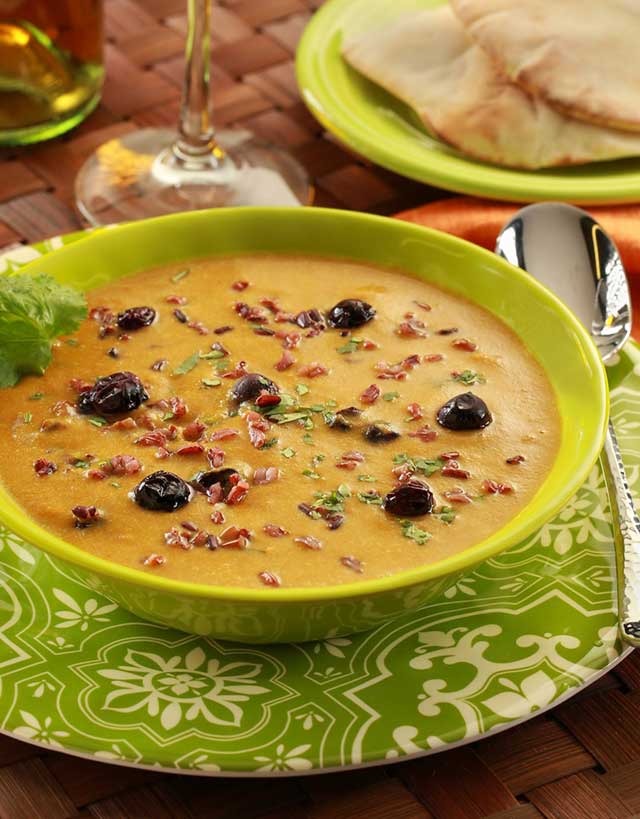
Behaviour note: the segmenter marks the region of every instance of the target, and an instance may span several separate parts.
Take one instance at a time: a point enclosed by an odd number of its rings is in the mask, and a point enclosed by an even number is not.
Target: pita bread
[[[454,10],[472,38],[479,44],[511,79],[560,110],[577,118],[611,127],[640,131],[640,0],[491,0],[451,0]]]
[[[482,49],[471,41],[448,5],[405,15],[381,29],[344,37],[343,56],[356,69],[414,108],[429,130],[467,155],[492,163],[528,169],[583,163],[640,154],[640,135],[599,127],[565,117],[543,101],[533,97],[502,75]]]

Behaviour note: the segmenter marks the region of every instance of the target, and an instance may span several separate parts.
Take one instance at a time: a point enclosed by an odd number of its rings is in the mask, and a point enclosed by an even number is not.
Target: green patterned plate
[[[70,570],[5,530],[0,530],[0,731],[39,745],[111,762],[208,775],[287,775],[374,764],[434,752],[508,727],[567,698],[606,671],[624,655],[616,631],[612,531],[602,471],[597,465],[580,491],[550,523],[522,544],[482,565],[445,592],[443,600],[368,633],[300,645],[250,646],[211,641],[143,622],[94,591]],[[612,412],[633,489],[640,494],[640,351],[632,344],[609,372],[613,387]],[[21,247],[0,259],[0,270],[17,267],[80,236],[75,235],[30,248]]]
[[[416,114],[407,106],[348,66],[341,56],[340,49],[344,32],[379,26],[403,13],[442,4],[445,0],[330,0],[313,16],[302,37],[297,55],[298,82],[305,102],[317,119],[343,142],[370,160],[406,176],[438,187],[470,194],[516,201],[561,200],[584,204],[636,202],[640,194],[640,165],[635,158],[570,167],[536,171],[517,170],[484,163],[467,157],[427,133]]]

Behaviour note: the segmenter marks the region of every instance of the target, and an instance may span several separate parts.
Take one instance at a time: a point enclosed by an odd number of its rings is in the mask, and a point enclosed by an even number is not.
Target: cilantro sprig
[[[74,333],[88,314],[85,296],[75,289],[60,284],[47,274],[30,275],[29,274],[0,277],[0,387],[14,386],[25,374],[42,374],[50,364],[52,356],[52,343],[57,337]]]

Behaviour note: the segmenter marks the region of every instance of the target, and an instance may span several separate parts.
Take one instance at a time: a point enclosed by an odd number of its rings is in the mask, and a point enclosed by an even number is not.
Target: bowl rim
[[[492,252],[453,235],[398,219],[354,211],[314,207],[238,207],[225,209],[186,212],[116,225],[90,233],[80,241],[46,254],[58,258],[81,248],[88,252],[105,241],[114,241],[120,236],[156,228],[168,222],[197,222],[202,218],[238,219],[265,216],[287,219],[336,219],[389,228],[392,224],[408,237],[428,238],[447,249],[460,251],[509,271],[509,275],[519,279],[543,304],[556,312],[573,332],[585,362],[590,365],[595,379],[593,386],[600,399],[598,432],[582,454],[578,468],[574,469],[563,491],[550,500],[517,531],[501,535],[517,516],[524,512],[537,495],[500,529],[481,542],[441,560],[378,578],[336,585],[255,589],[241,586],[219,586],[172,579],[149,573],[98,557],[64,540],[31,519],[0,481],[0,522],[34,546],[78,568],[130,585],[180,596],[243,603],[279,604],[319,602],[383,594],[419,585],[434,579],[461,573],[516,544],[540,527],[558,511],[583,483],[602,450],[608,421],[609,395],[606,373],[601,357],[591,337],[578,319],[555,294],[524,271],[513,266]],[[8,274],[41,272],[42,259],[38,259]],[[13,503],[8,508],[1,500],[4,494]],[[538,492],[552,473],[553,466]],[[328,253],[325,257],[341,259]],[[356,254],[349,260],[358,262]]]

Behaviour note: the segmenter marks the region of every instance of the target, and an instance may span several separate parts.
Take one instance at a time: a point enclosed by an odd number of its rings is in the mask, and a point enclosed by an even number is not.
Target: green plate
[[[0,530],[0,730],[38,745],[111,762],[205,775],[288,775],[375,764],[431,753],[510,727],[572,695],[620,660],[624,653],[616,631],[612,530],[603,475],[598,464],[580,491],[555,518],[521,544],[483,564],[445,591],[441,601],[364,634],[296,645],[252,646],[207,640],[141,621],[97,592],[73,570],[5,530]],[[611,407],[633,493],[640,494],[640,351],[631,344],[608,374],[613,387]],[[10,271],[52,249],[81,238],[78,234],[31,248],[21,248],[0,259],[0,273]]]
[[[379,26],[403,13],[443,4],[440,0],[331,0],[313,16],[301,40],[297,57],[298,80],[304,100],[317,119],[343,142],[374,162],[413,179],[454,191],[515,201],[562,200],[585,204],[630,202],[640,199],[640,161],[634,158],[545,171],[521,171],[490,165],[468,158],[428,134],[411,109],[349,67],[341,57],[340,50],[344,32]]]

